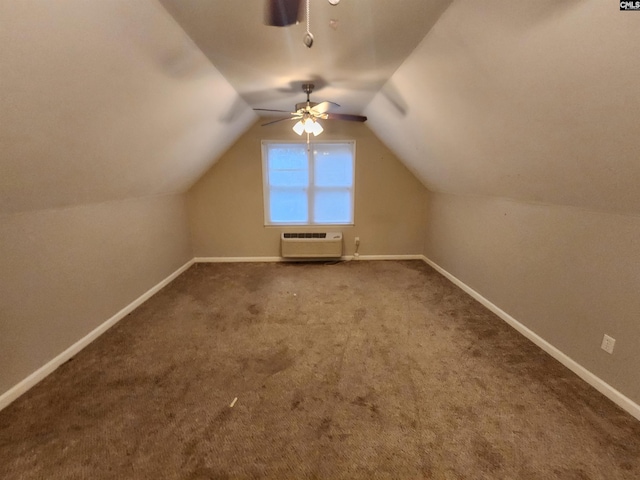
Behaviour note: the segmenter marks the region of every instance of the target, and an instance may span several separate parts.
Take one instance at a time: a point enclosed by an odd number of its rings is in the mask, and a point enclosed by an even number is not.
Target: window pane
[[[306,190],[302,189],[278,189],[272,188],[270,194],[270,223],[308,223],[308,207]]]
[[[324,145],[314,150],[315,163],[314,176],[315,185],[323,187],[351,187],[353,183],[353,167],[352,152],[350,146],[338,144],[340,145]]]
[[[309,183],[308,170],[274,170],[269,173],[269,185],[277,187],[307,187]]]
[[[314,199],[314,223],[324,223],[347,224],[352,223],[351,212],[351,196],[349,190],[336,190],[324,191],[320,190],[315,192]]]
[[[295,144],[288,145],[286,144],[274,144],[268,146],[269,166],[269,170],[278,170],[307,169],[307,155],[305,145]]]
[[[278,187],[279,186],[308,187],[309,181],[308,160],[306,150],[299,145],[274,145],[269,147],[269,160],[268,165],[269,171],[268,175],[269,185]]]

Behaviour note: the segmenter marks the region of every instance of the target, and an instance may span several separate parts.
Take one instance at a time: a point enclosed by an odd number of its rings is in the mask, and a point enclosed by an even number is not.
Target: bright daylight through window
[[[354,175],[355,141],[338,142],[298,143],[274,142],[262,142],[265,221],[265,225],[348,225],[354,223]]]

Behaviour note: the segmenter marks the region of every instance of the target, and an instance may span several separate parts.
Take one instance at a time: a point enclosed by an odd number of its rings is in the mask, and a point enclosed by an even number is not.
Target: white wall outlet
[[[614,349],[615,343],[616,340],[608,335],[605,334],[602,341],[601,348],[605,351],[610,354],[612,354]]]
[[[360,238],[359,237],[355,237],[355,245],[358,246],[359,246],[360,242]]]

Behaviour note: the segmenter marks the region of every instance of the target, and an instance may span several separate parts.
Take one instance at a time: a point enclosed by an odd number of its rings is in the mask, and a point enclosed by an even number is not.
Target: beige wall
[[[284,228],[264,226],[261,146],[261,140],[300,140],[292,131],[290,121],[261,128],[261,121],[255,124],[188,192],[188,206],[193,248],[196,257],[254,257],[279,255],[279,237]],[[359,235],[361,242],[359,254],[366,255],[422,254],[425,227],[424,220],[427,191],[422,185],[375,136],[365,125],[353,122],[323,122],[326,131],[318,138],[322,140],[341,139],[354,139],[356,144],[355,227],[335,227],[344,232],[345,254],[354,253],[354,237]],[[287,229],[310,231],[314,229],[296,227]],[[318,229],[326,231],[327,227]]]
[[[176,195],[129,200],[0,216],[0,395],[55,357],[183,265],[191,258],[184,195]]]
[[[637,346],[640,334],[640,217],[596,212],[570,207],[536,205],[495,198],[460,196],[430,193],[425,251],[429,258],[471,287],[574,360],[636,402],[640,404],[640,353]],[[615,352],[611,356],[599,348],[604,333],[616,338]]]

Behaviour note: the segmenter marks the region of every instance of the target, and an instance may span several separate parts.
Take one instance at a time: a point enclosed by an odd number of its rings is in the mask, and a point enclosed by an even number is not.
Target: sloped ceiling
[[[117,0],[101,1],[72,0],[56,1],[26,1],[0,0],[0,163],[0,213],[11,213],[185,191],[211,164],[258,117],[239,97],[235,90],[194,44],[158,2],[152,0],[126,1]]]
[[[369,126],[431,190],[459,194],[484,195],[626,213],[640,214],[640,136],[635,133],[640,120],[640,57],[636,48],[640,43],[640,13],[618,11],[618,2],[595,0],[543,0],[516,2],[508,0],[455,0],[420,44],[395,73],[365,111],[369,118]],[[399,109],[384,94],[385,90],[396,92],[405,108]]]
[[[316,87],[312,100],[330,100],[341,105],[331,112],[359,114],[398,67],[424,37],[452,0],[342,0],[335,7],[326,0],[310,0],[309,28],[315,39],[312,48],[307,48],[303,42],[306,29],[305,17],[300,23],[282,28],[263,24],[265,0],[232,1],[226,0],[159,0],[200,48],[247,102],[254,108],[289,109],[305,99],[301,85],[311,81]]]
[[[640,142],[634,131],[640,123],[640,58],[636,51],[640,41],[640,13],[619,11],[617,3],[598,0],[453,0],[430,1],[344,0],[336,7],[314,0],[312,27],[317,41],[310,51],[301,42],[304,24],[282,29],[261,25],[262,0],[243,2],[200,0],[19,1],[0,0],[0,214],[185,191],[257,118],[251,107],[287,108],[301,99],[295,90],[303,80],[316,81],[323,89],[318,99],[342,102],[350,113],[366,113],[369,126],[431,190],[460,194],[485,195],[627,213],[640,213]]]

